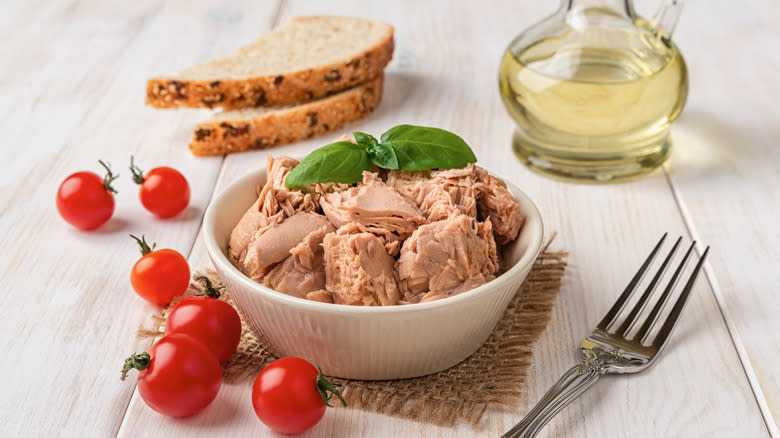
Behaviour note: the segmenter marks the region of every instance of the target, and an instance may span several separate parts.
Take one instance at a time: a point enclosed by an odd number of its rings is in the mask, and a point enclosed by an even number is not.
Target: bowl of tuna
[[[242,177],[216,196],[204,217],[204,237],[209,256],[246,322],[265,348],[277,356],[299,356],[319,365],[325,374],[344,378],[377,380],[416,377],[447,369],[468,357],[485,342],[523,282],[541,248],[543,232],[541,216],[532,201],[522,191],[473,163],[458,168],[411,171],[383,169],[373,165],[362,173],[357,183],[323,182],[291,188],[284,182],[300,161],[287,157],[268,158],[267,166]]]

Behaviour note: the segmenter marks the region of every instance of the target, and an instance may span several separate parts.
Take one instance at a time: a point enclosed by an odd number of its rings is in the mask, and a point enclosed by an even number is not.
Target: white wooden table
[[[772,0],[739,2],[692,0],[686,7],[675,37],[689,64],[691,83],[689,102],[674,130],[675,152],[665,168],[638,182],[606,186],[585,186],[554,182],[531,173],[513,158],[508,145],[513,126],[497,94],[497,65],[505,45],[522,29],[555,9],[554,2],[495,0],[486,2],[333,0],[327,1],[113,1],[68,0],[59,2],[5,2],[0,17],[0,148],[3,168],[0,172],[0,280],[5,298],[0,308],[0,436],[276,436],[256,419],[251,407],[249,385],[225,385],[214,404],[195,418],[172,420],[150,411],[134,391],[133,381],[119,382],[119,369],[126,354],[148,347],[148,341],[136,341],[135,330],[155,309],[132,293],[127,275],[138,254],[128,232],[142,233],[189,256],[193,268],[209,264],[199,234],[200,219],[211,197],[238,176],[265,164],[266,151],[214,158],[193,158],[186,147],[194,124],[207,116],[201,111],[158,111],[143,105],[145,79],[233,50],[294,15],[320,13],[354,15],[390,21],[396,28],[396,52],[387,77],[384,102],[373,115],[346,128],[376,133],[401,122],[433,125],[458,132],[471,144],[483,164],[526,190],[538,202],[548,229],[560,232],[556,245],[571,252],[569,270],[549,328],[538,343],[525,403],[532,403],[579,357],[575,346],[601,316],[657,237],[665,231],[712,244],[711,257],[669,348],[658,364],[637,377],[604,379],[552,421],[544,436],[609,437],[777,437],[780,414],[780,248],[780,194],[780,32],[776,24],[780,6]],[[97,158],[108,160],[122,173],[114,218],[97,232],[82,233],[66,225],[55,212],[54,199],[58,184],[72,171],[97,168]],[[498,436],[527,410],[490,412],[482,429],[447,429],[349,409],[331,409],[320,424],[304,436]],[[143,212],[126,167],[131,152],[142,166],[172,164],[187,176],[192,186],[192,204],[180,217],[162,222]],[[273,149],[272,154],[303,154],[328,140],[324,137]],[[650,0],[639,3],[642,10],[651,12]]]

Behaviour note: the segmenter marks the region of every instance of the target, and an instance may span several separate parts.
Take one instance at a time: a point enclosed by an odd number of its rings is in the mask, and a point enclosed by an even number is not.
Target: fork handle
[[[524,418],[511,429],[504,434],[501,438],[532,438],[562,409],[596,382],[603,371],[599,365],[595,363],[584,362],[577,365],[568,370],[559,380],[556,384],[551,387],[544,396]]]

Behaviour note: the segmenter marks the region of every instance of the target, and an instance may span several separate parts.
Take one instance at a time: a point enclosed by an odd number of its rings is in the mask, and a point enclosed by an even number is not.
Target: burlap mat
[[[549,250],[551,238],[533,265],[527,278],[486,343],[470,357],[452,368],[420,378],[385,381],[365,381],[330,379],[344,384],[342,392],[350,407],[439,425],[450,426],[462,421],[477,426],[488,409],[498,407],[516,408],[522,398],[527,376],[527,370],[533,358],[533,345],[545,329],[565,271],[567,253]],[[224,380],[231,383],[246,381],[248,385],[266,364],[276,358],[265,350],[244,323],[242,337],[236,352],[224,366]],[[152,317],[153,327],[139,330],[139,337],[156,337],[161,335],[169,308]],[[206,269],[196,274],[209,276],[216,286],[221,284],[214,270]],[[202,290],[201,284],[192,284],[191,293]],[[223,291],[223,298],[230,302],[229,291]]]

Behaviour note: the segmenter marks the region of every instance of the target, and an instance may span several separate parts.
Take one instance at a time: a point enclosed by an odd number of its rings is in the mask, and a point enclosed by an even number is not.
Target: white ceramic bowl
[[[256,200],[256,187],[265,183],[266,171],[262,169],[244,176],[217,195],[206,211],[203,227],[206,248],[215,267],[243,316],[258,339],[276,356],[298,356],[318,364],[325,374],[344,378],[373,380],[407,378],[430,374],[450,367],[467,358],[485,342],[528,273],[541,248],[543,236],[542,219],[535,205],[523,192],[513,185],[507,185],[527,218],[518,239],[506,247],[503,254],[504,266],[509,268],[491,282],[453,297],[431,302],[399,306],[369,307],[328,304],[301,299],[278,292],[252,281],[231,264],[226,255],[230,233],[248,207]]]

